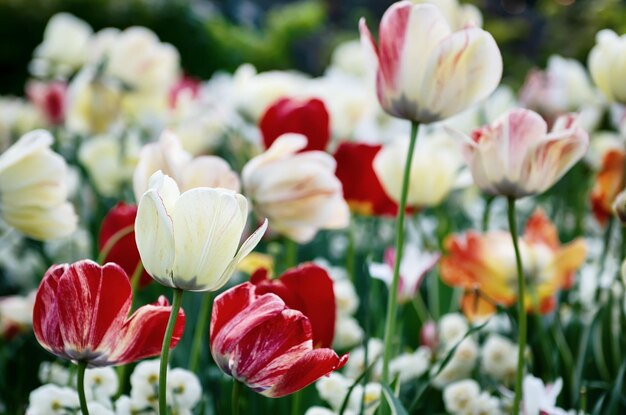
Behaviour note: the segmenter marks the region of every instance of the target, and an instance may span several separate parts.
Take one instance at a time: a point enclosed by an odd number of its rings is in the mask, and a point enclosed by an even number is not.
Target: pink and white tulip
[[[101,266],[89,260],[84,260],[72,264],[54,265],[46,273],[37,292],[33,313],[33,326],[36,338],[45,349],[61,358],[76,361],[86,361],[90,367],[124,364],[159,354],[171,309],[166,298],[161,296],[157,302],[140,308],[127,318],[132,302],[132,291],[128,276],[121,267],[112,263]],[[180,309],[175,326],[171,346],[175,347],[184,332],[185,314]]]
[[[445,119],[459,113],[489,96],[499,84],[502,73],[502,58],[496,42],[488,32],[476,27],[469,27],[453,32],[441,11],[432,4],[412,4],[409,0],[394,3],[383,15],[379,30],[379,45],[377,46],[363,18],[360,22],[361,38],[365,48],[377,57],[377,92],[379,101],[384,110],[394,116],[418,122],[429,123]]]
[[[216,298],[213,307],[210,332],[210,347],[213,358],[222,371],[267,397],[278,398],[295,392],[307,386],[323,376],[343,367],[348,359],[348,355],[338,356],[332,349],[326,348],[313,349],[313,334],[310,320],[301,312],[287,307],[282,299],[275,294],[269,293],[258,295],[253,284],[243,283],[223,293]]]
[[[570,115],[563,116],[557,119],[550,134],[546,123],[541,116],[531,110],[516,109],[509,112],[492,124],[474,131],[470,137],[461,135],[466,138],[463,148],[463,154],[472,174],[475,184],[488,194],[519,198],[542,193],[551,187],[578,161],[584,156],[589,145],[589,137],[587,132],[580,128],[574,116]]]

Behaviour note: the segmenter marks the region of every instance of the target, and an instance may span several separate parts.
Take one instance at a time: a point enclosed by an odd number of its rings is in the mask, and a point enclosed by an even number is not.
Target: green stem
[[[87,362],[83,360],[78,362],[77,381],[77,387],[79,398],[81,411],[83,415],[89,415],[85,393],[84,385],[84,381],[85,371],[87,366]]]
[[[203,340],[206,333],[212,302],[212,298],[210,293],[204,293],[199,313],[199,317],[196,324],[193,342],[188,367],[190,371],[195,373],[197,370],[201,352],[202,352]]]
[[[100,252],[97,258],[97,262],[102,265],[111,250],[120,240],[134,231],[134,225],[129,225],[119,230],[112,235],[107,241]]]
[[[515,197],[508,197],[508,218],[511,236],[515,250],[518,282],[518,316],[519,320],[518,329],[518,360],[515,385],[515,394],[512,414],[518,414],[522,395],[522,385],[525,363],[524,359],[526,346],[527,326],[527,319],[525,307],[525,279],[523,269],[521,256],[518,244],[518,239],[516,222],[515,201]]]
[[[294,241],[290,239],[285,239],[285,261],[284,266],[285,270],[296,266],[298,259],[298,244]]]
[[[137,299],[137,295],[136,295],[141,277],[144,269],[143,265],[141,261],[139,261],[132,275],[130,280],[131,284],[131,288],[133,295],[131,307],[129,311],[129,316],[134,312],[135,308],[135,302]]]
[[[482,231],[485,232],[489,229],[490,217],[491,209],[493,201],[496,198],[493,196],[488,196],[486,200],[485,199],[485,204],[482,219]]]
[[[231,399],[232,411],[232,415],[239,415],[240,411],[239,412],[239,407],[240,385],[241,385],[239,381],[233,378],[233,383]]]
[[[291,415],[301,415],[302,390],[300,390],[292,395],[291,402]]]
[[[411,130],[410,141],[405,164],[403,178],[401,194],[396,225],[396,232],[395,251],[396,255],[393,272],[392,286],[389,288],[384,338],[384,348],[382,378],[382,383],[386,385],[390,385],[389,378],[389,365],[393,352],[393,342],[397,311],[397,296],[399,281],[399,272],[402,259],[404,243],[404,224],[406,205],[410,179],[410,173],[413,156],[417,139],[418,127],[418,123],[412,121]]]
[[[183,290],[174,287],[173,301],[171,311],[163,341],[160,363],[159,386],[159,414],[163,415],[167,414],[167,401],[166,396],[167,372],[169,360],[169,354],[171,341],[175,325],[182,300]]]
[[[348,245],[346,255],[346,259],[345,264],[347,272],[350,279],[354,285],[356,282],[356,250],[354,232],[355,232],[354,227],[356,226],[355,222],[354,215],[348,228]]]

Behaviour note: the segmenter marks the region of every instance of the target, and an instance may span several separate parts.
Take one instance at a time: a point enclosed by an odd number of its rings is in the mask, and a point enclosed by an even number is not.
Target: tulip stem
[[[167,400],[166,395],[167,373],[169,358],[170,345],[175,325],[182,300],[183,289],[174,288],[172,307],[163,341],[160,363],[159,386],[159,414],[163,415],[167,415]]]
[[[240,411],[239,410],[239,404],[240,388],[241,384],[237,379],[233,378],[233,383],[231,399],[232,411],[232,415],[239,415]]]
[[[383,358],[382,381],[383,385],[389,385],[389,363],[393,354],[393,342],[397,311],[397,297],[399,282],[399,272],[403,254],[404,240],[404,225],[406,205],[410,179],[410,173],[413,155],[417,139],[419,124],[412,121],[411,130],[410,141],[404,170],[401,195],[396,223],[396,235],[395,248],[396,256],[393,271],[392,283],[389,290],[384,337],[384,353]]]
[[[82,360],[78,362],[77,379],[77,387],[79,398],[81,411],[83,415],[89,415],[87,403],[84,386],[84,378],[87,365],[87,361]]]
[[[292,395],[291,402],[291,415],[300,415],[301,413],[302,391],[303,390],[301,390],[296,392]]]
[[[519,324],[518,325],[518,360],[515,384],[515,394],[513,406],[513,414],[518,414],[523,391],[522,390],[522,385],[525,363],[524,359],[525,355],[527,330],[527,319],[525,307],[525,278],[523,269],[521,256],[518,244],[518,240],[516,220],[515,201],[515,197],[508,197],[508,217],[510,232],[515,252],[518,282],[518,291],[517,295]]]
[[[198,318],[195,329],[193,342],[188,367],[191,372],[195,373],[197,370],[202,350],[204,336],[206,332],[206,328],[211,310],[212,298],[210,293],[204,293],[203,296]]]

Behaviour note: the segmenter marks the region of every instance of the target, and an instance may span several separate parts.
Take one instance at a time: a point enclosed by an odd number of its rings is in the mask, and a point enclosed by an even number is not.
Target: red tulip
[[[308,145],[301,151],[319,150],[324,152],[330,139],[330,127],[329,114],[323,101],[314,98],[307,101],[302,101],[289,98],[281,98],[269,107],[261,118],[259,125],[262,135],[263,141],[265,148],[269,148],[278,137],[286,133],[296,133],[301,134],[307,137]]]
[[[314,347],[331,347],[333,341],[335,328],[336,306],[332,280],[324,269],[314,264],[306,264],[286,271],[280,278],[272,280],[267,278],[267,272],[264,268],[255,272],[251,277],[250,282],[256,286],[256,295],[271,293],[278,295],[285,303],[287,307],[302,312],[309,320],[312,326]]]
[[[177,108],[178,101],[181,97],[185,96],[191,99],[196,99],[199,94],[201,86],[201,81],[196,78],[184,75],[185,76],[180,77],[176,83],[172,87],[169,92],[169,104],[170,108]]]
[[[66,83],[58,81],[49,82],[35,81],[31,81],[27,84],[26,93],[30,102],[42,113],[47,121],[53,125],[59,125],[63,123],[65,116],[65,100],[67,88]]]
[[[33,326],[35,335],[40,344],[48,351],[62,358],[77,361],[87,361],[90,367],[124,364],[141,359],[159,355],[171,308],[166,298],[161,296],[156,303],[140,307],[131,316],[127,318],[132,302],[132,291],[127,275],[121,267],[112,263],[101,266],[90,260],[84,260],[72,264],[54,265],[46,273],[37,291],[33,313]],[[185,321],[184,311],[180,310],[174,330],[171,348],[177,344],[183,333]]]
[[[373,168],[373,160],[383,146],[379,145],[371,145],[362,143],[342,142],[337,149],[334,155],[337,162],[336,174],[343,186],[344,197],[348,203],[352,211],[364,215],[397,215],[398,205],[387,196]]]
[[[108,252],[103,262],[114,262],[123,268],[127,275],[132,276],[140,262],[140,257],[135,238],[134,225],[137,213],[137,206],[120,202],[108,212],[103,221],[99,237],[99,248],[101,251],[106,248]],[[139,287],[144,287],[150,284],[153,280],[144,269],[139,280]]]
[[[324,348],[313,349],[312,330],[310,321],[302,312],[289,308],[281,298],[271,293],[257,295],[255,284],[243,283],[219,295],[215,300],[212,314],[210,332],[210,347],[213,358],[222,371],[242,382],[252,389],[268,397],[281,397],[295,392],[307,386],[323,376],[342,367],[347,361],[348,355],[338,356],[332,349]]]

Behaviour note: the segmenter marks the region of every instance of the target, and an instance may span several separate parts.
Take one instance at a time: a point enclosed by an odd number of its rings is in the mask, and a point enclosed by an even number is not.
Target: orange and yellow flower
[[[509,232],[495,231],[482,234],[471,231],[463,235],[450,235],[445,242],[447,254],[441,263],[441,277],[449,285],[464,288],[465,292],[462,301],[462,309],[469,318],[482,317],[494,313],[496,305],[509,307],[517,302],[517,275],[514,249]],[[561,245],[556,228],[541,210],[537,210],[529,219],[524,233],[519,242],[523,266],[528,289],[524,300],[527,311],[545,314],[553,310],[555,306],[555,296],[560,289],[568,289],[573,285],[575,272],[585,259],[586,247],[583,239],[579,238],[566,245]]]
[[[604,155],[601,168],[597,175],[591,195],[592,210],[596,218],[601,225],[604,225],[613,214],[613,204],[618,194],[624,187],[624,178],[626,155],[622,150],[616,149],[611,149]]]

